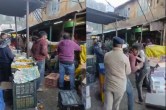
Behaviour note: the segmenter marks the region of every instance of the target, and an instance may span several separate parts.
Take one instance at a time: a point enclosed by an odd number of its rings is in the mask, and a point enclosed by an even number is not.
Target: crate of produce
[[[52,88],[57,87],[58,83],[59,75],[58,73],[53,73],[49,74],[49,75],[45,77],[45,86],[49,88]]]
[[[24,83],[19,84],[13,83],[13,109],[16,110],[20,110],[24,109],[35,108],[37,104],[37,95],[36,84],[36,80],[30,82]]]

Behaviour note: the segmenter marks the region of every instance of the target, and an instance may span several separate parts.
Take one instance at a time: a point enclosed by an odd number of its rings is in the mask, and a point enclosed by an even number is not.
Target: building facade
[[[44,21],[56,19],[61,17],[71,12],[77,11],[81,11],[81,10],[85,9],[85,0],[78,0],[80,1],[76,0],[48,0],[45,6],[46,7],[44,7],[33,12],[29,15],[29,22],[30,26],[32,26],[40,23]]]
[[[130,28],[135,26],[139,26],[143,25],[148,24],[150,28],[149,31],[160,31],[162,35],[162,39],[164,40],[166,33],[165,35],[166,30],[165,25],[166,18],[165,20],[166,14],[166,1],[164,0],[131,0],[120,6],[115,9],[115,13],[117,13],[119,15],[127,17],[127,19],[122,21],[117,22],[117,28],[120,29],[125,29]],[[115,24],[113,23],[106,26],[104,26],[104,30],[108,32],[111,30],[115,30]],[[162,41],[164,42],[166,41]]]

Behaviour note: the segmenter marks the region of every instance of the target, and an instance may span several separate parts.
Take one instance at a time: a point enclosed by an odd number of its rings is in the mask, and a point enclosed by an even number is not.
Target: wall
[[[128,3],[116,9],[115,12],[126,16],[129,17],[127,20],[121,21],[118,22],[118,28],[124,28],[132,26],[140,25],[146,23],[147,23],[145,19],[145,18],[140,10],[140,8],[138,4],[137,0],[133,0],[132,2],[128,2]],[[166,16],[165,9],[165,3],[166,1],[164,0],[139,0],[140,3],[143,8],[145,14],[148,21],[148,22],[157,20],[161,18],[164,18]],[[114,25],[112,24],[110,24],[104,27],[106,28],[104,30],[106,31],[114,29]],[[149,4],[151,6],[151,10],[153,14],[154,18],[153,18],[149,8],[148,9],[148,4],[146,2],[147,1],[151,2]],[[130,8],[130,11],[126,15],[128,9]],[[123,11],[126,10],[126,12]]]
[[[45,21],[55,19],[65,15],[68,13],[79,10],[81,10],[81,8],[79,4],[80,3],[72,2],[73,1],[77,1],[75,0],[49,0],[51,1],[47,2],[46,7],[40,10],[37,10],[39,14],[40,12],[41,16],[41,17],[36,18],[35,17],[34,15],[36,12],[31,13],[29,16],[29,22],[30,26],[32,26],[36,24],[41,23],[43,21]],[[80,0],[81,4],[83,8],[84,10],[85,8],[85,0]],[[41,18],[43,19],[41,20],[40,18]]]

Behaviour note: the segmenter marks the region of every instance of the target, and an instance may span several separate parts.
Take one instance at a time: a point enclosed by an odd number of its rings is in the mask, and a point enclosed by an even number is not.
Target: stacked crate
[[[93,55],[87,55],[87,63],[86,61],[87,65],[86,69],[87,73],[86,75],[87,79],[87,84],[91,84],[91,83],[95,82],[95,78],[96,74],[94,73],[96,73],[96,69],[95,56]]]
[[[24,109],[35,108],[37,104],[37,93],[36,86],[36,82],[35,80],[30,82],[19,84],[13,83],[13,109],[16,110],[20,110]]]

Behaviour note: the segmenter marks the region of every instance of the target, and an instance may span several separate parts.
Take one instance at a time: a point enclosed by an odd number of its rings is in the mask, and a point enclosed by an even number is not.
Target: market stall
[[[37,80],[40,76],[40,74],[34,60],[32,58],[28,58],[27,60],[26,56],[21,55],[17,54],[11,66],[12,70],[12,81],[13,89],[12,87],[13,95],[13,109],[15,110],[20,109],[35,108],[37,104],[37,97],[36,82],[36,78]]]
[[[103,34],[104,29],[104,25],[108,25],[110,23],[114,23],[115,21],[116,36],[118,35],[117,24],[118,21],[125,19],[125,17],[121,16],[120,16],[112,12],[102,12],[91,8],[87,8],[86,11],[86,21],[93,22],[91,23],[101,24],[102,26],[102,42],[104,42],[104,32]],[[100,78],[99,77],[100,85],[100,96],[103,103],[104,97],[104,86],[103,88],[104,80],[104,76],[105,72],[103,71],[104,70],[100,71],[102,69],[100,69],[100,64],[97,64],[99,67],[99,68],[98,68],[93,65],[97,65],[95,64],[97,62],[91,59],[96,59],[95,58],[95,56],[92,57],[94,58],[89,57],[87,60],[87,62],[89,62],[93,61],[94,62],[90,63],[92,64],[87,66],[96,67],[94,68],[99,69],[99,76]],[[92,68],[91,70],[90,68],[88,72],[91,74],[93,74],[92,70],[91,72]],[[93,77],[95,76],[93,75],[88,75]],[[88,78],[91,79],[95,79],[93,78]],[[103,66],[101,67],[103,70]],[[88,46],[87,48],[89,48]],[[89,64],[91,64],[89,63],[87,63]],[[96,70],[95,71],[96,73]]]
[[[16,56],[11,66],[12,70],[12,75],[11,82],[7,82],[8,84],[11,83],[12,86],[9,88],[12,89],[13,95],[13,108],[14,110],[23,109],[33,108],[36,107],[37,103],[36,85],[36,81],[35,81],[40,75],[38,69],[35,64],[35,63],[32,58],[31,60],[29,57],[29,50],[27,50],[27,54],[21,54],[21,52],[17,50],[13,51],[13,52]],[[17,17],[24,17],[25,14],[26,16],[26,28],[27,32],[26,37],[27,44],[28,46],[29,38],[29,29],[28,16],[30,12],[32,12],[38,8],[39,8],[42,6],[42,2],[39,0],[1,0],[0,3],[0,14],[11,16],[15,17],[15,21]],[[9,89],[6,84],[4,86],[3,84],[5,83],[1,82],[1,87],[4,89]],[[17,35],[17,22],[15,22],[15,27],[16,27],[15,32],[16,30],[16,37]]]

